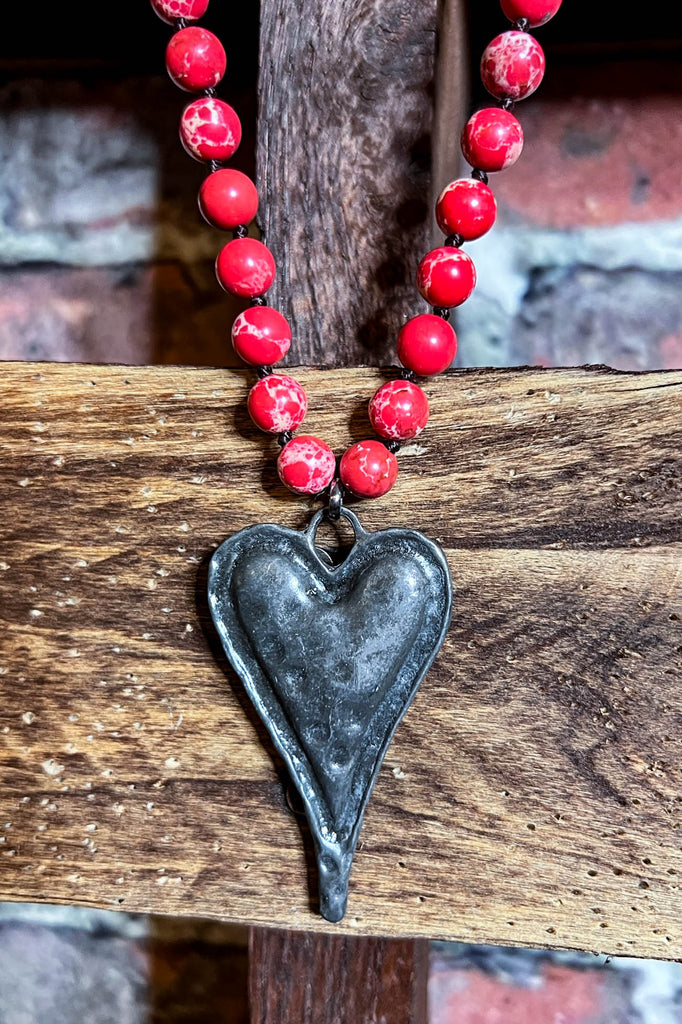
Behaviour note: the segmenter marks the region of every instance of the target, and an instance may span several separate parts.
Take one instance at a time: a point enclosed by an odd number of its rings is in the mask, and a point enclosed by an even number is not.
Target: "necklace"
[[[393,528],[368,533],[346,499],[382,497],[394,486],[398,473],[397,450],[427,427],[429,402],[416,379],[446,371],[455,357],[457,342],[449,312],[469,298],[476,284],[475,264],[461,246],[484,235],[493,225],[497,209],[487,176],[514,164],[523,150],[523,131],[511,108],[538,88],[546,69],[543,50],[528,30],[546,23],[559,9],[562,0],[501,0],[502,10],[513,26],[490,42],[481,59],[482,83],[499,104],[476,111],[464,127],[461,148],[473,174],[450,183],[439,196],[435,213],[445,242],[424,256],[417,270],[417,288],[433,311],[416,315],[401,327],[396,344],[401,372],[378,389],[369,403],[369,419],[378,438],[352,443],[338,460],[323,439],[297,432],[308,410],[305,392],[293,377],[272,369],[288,352],[293,337],[287,319],[265,302],[276,273],[274,257],[264,242],[248,234],[260,203],[256,187],[246,175],[222,164],[234,155],[242,138],[237,112],[214,93],[226,70],[226,54],[217,36],[194,23],[204,15],[210,0],[150,0],[157,14],[175,28],[166,51],[167,73],[182,90],[200,94],[185,107],[180,120],[180,138],[189,155],[210,167],[199,193],[199,208],[208,222],[233,234],[216,259],[216,274],[223,289],[251,303],[234,321],[231,340],[238,355],[258,373],[246,403],[254,425],[278,439],[277,470],[282,483],[296,494],[325,501],[303,532],[268,523],[247,527],[225,541],[214,554],[209,568],[209,605],[225,651],[284,761],[301,797],[314,842],[320,881],[320,913],[331,922],[345,914],[349,875],[366,805],[391,738],[444,640],[451,616],[452,590],[446,558],[437,544],[415,530]],[[344,518],[353,530],[353,546],[341,561],[315,544],[321,521]]]

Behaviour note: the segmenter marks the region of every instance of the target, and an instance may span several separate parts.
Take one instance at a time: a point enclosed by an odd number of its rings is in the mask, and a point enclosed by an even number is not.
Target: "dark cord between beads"
[[[243,238],[248,236],[248,227],[245,225],[239,225],[232,231],[233,239],[239,238]]]
[[[257,368],[257,374],[259,379],[262,379],[272,374],[273,372],[273,367],[270,365],[262,365]]]
[[[447,321],[449,321],[451,312],[450,308],[446,307],[432,307],[432,313],[437,316],[438,316]]]
[[[394,454],[398,452],[402,446],[400,441],[396,439],[386,439],[380,438],[382,442],[387,449]]]
[[[519,18],[512,24],[512,29],[517,31],[526,32],[529,26],[529,19],[525,18]]]
[[[250,306],[263,306],[267,305],[265,297],[261,295],[262,296],[255,296],[250,299]]]
[[[463,245],[464,239],[462,235],[456,234],[452,234],[447,237],[444,242],[444,247],[450,247],[459,248]]]
[[[478,168],[474,168],[471,173],[471,177],[485,184],[489,183],[488,182],[488,174],[484,171]]]
[[[293,437],[293,433],[290,431],[285,431],[277,434],[277,443],[282,449],[291,441]]]
[[[402,367],[400,370],[399,377],[404,380],[411,382],[416,382],[417,378],[416,374],[411,370],[407,368]]]

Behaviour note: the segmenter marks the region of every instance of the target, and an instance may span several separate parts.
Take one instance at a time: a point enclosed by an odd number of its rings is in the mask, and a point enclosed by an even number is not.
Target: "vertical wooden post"
[[[432,155],[432,197],[434,201],[448,182],[458,175],[462,160],[460,143],[461,133],[469,111],[469,54],[466,37],[467,31],[466,0],[441,0],[439,5],[438,38],[435,81],[436,85]]]
[[[431,145],[438,0],[334,0],[262,0],[261,11],[257,176],[263,200],[259,221],[278,262],[278,278],[270,296],[292,323],[294,339],[290,356],[293,363],[386,364],[395,361],[395,334],[407,317],[424,308],[413,283],[416,265],[431,241]]]
[[[270,298],[291,322],[294,335],[291,362],[318,364],[394,363],[396,334],[403,322],[423,308],[413,281],[418,260],[431,242],[433,191],[441,188],[455,161],[453,140],[459,133],[449,124],[464,111],[466,63],[461,54],[463,31],[462,0],[334,0],[261,0],[261,15],[257,166],[261,196],[260,226],[277,259],[278,277]],[[252,929],[250,947],[251,1020],[256,1024],[379,1024],[425,1024],[428,945],[424,942],[328,936]],[[436,76],[436,53],[439,46],[442,60]]]
[[[325,935],[253,928],[250,933],[249,976],[250,1024],[399,1024],[427,1024],[428,943],[424,940],[403,940]]]

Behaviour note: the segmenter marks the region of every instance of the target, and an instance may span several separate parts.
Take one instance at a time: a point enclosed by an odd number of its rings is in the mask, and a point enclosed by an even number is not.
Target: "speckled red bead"
[[[167,71],[173,82],[185,91],[196,92],[215,87],[221,81],[226,69],[226,54],[221,42],[212,32],[197,26],[191,26],[178,31],[171,37],[166,50],[166,65]]]
[[[417,275],[417,286],[422,297],[432,306],[448,308],[460,305],[471,295],[476,283],[476,271],[472,260],[463,250],[449,246],[442,246],[431,251],[424,256],[419,265]]]
[[[207,176],[202,182],[199,193],[199,207],[202,214],[208,222],[224,230],[232,230],[240,225],[248,225],[257,214],[259,199],[255,185],[248,176],[233,168],[222,168]]]
[[[181,18],[187,21],[195,21],[202,17],[208,8],[209,0],[151,0],[152,7],[160,18],[171,25]]]
[[[283,484],[296,493],[307,495],[316,495],[322,492],[331,482],[335,476],[336,462],[334,454],[330,447],[318,438],[310,435],[299,435],[286,444],[280,453],[277,462],[278,474]]]
[[[257,306],[249,308],[238,315],[234,321],[231,334],[233,346],[236,352],[246,363],[257,366],[269,366],[281,360],[289,349],[291,342],[291,332],[288,322],[282,314],[269,306]]]
[[[373,440],[365,440],[351,445],[342,456],[339,467],[339,475],[343,486],[358,497],[373,498],[380,497],[392,488],[397,478],[398,466],[395,455],[387,449],[383,443]]]
[[[474,167],[487,172],[498,171],[513,165],[520,156],[523,146],[523,132],[518,119],[508,111],[500,108],[485,108],[475,113],[466,124],[462,136],[462,148],[465,159]]]
[[[509,98],[515,101],[524,99],[532,94],[541,84],[545,71],[545,57],[542,47],[529,33],[520,31],[507,31],[494,38],[484,51],[481,61],[480,71],[483,84],[489,93],[499,99]]]
[[[501,6],[504,13],[509,20],[514,22],[522,18],[528,19],[530,27],[537,27],[549,21],[557,12],[561,6],[562,0],[501,0]]]
[[[216,272],[218,280],[222,287],[231,294],[250,298],[264,294],[271,286],[275,276],[276,269],[273,256],[264,244],[253,237],[236,238],[227,243],[220,252],[216,261]]]
[[[419,386],[409,381],[397,379],[386,383],[376,391],[369,404],[369,417],[375,431],[382,437],[387,439],[406,440],[416,437],[427,425],[429,414],[428,398]]]
[[[194,158],[200,161],[223,161],[231,158],[236,151],[241,140],[241,125],[237,114],[230,105],[215,97],[203,97],[188,104],[182,114],[180,124],[180,137],[185,150]]]
[[[296,430],[304,420],[307,410],[307,399],[303,388],[295,379],[285,374],[273,373],[258,381],[251,389],[247,401],[247,408],[253,422],[260,429],[266,432],[276,434],[283,432]]]
[[[408,369],[421,376],[427,376],[440,373],[450,366],[456,355],[457,343],[455,332],[450,324],[444,318],[431,314],[422,314],[408,321],[400,330],[397,341],[397,352],[400,362]]]
[[[447,185],[436,202],[436,221],[445,235],[457,234],[465,241],[475,240],[487,232],[492,226],[495,220],[497,208],[494,196],[490,188],[481,181],[471,178],[454,181]]]

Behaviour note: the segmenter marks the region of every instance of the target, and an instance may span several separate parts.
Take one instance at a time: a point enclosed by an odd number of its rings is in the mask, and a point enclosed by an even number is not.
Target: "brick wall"
[[[194,202],[202,171],[177,145],[177,116],[184,100],[161,73],[167,31],[146,6],[124,2],[117,38],[91,28],[96,57],[55,53],[55,37],[40,37],[38,59],[25,56],[6,62],[0,108],[0,357],[234,365],[228,329],[239,306],[216,288],[212,263],[223,236],[202,223]],[[548,72],[540,92],[519,107],[527,141],[517,166],[491,179],[501,207],[498,223],[490,234],[469,247],[479,269],[479,287],[457,315],[461,365],[570,364],[601,362],[628,369],[682,366],[682,192],[675,167],[682,149],[682,70],[675,51],[676,26],[664,20],[659,28],[672,33],[665,44],[641,37],[609,44],[584,35],[594,29],[584,0],[575,0],[538,34],[548,50]],[[256,29],[253,9],[250,22],[232,28],[225,38],[240,38],[238,62],[232,50],[226,90],[244,116],[246,132],[237,163],[252,171]],[[491,32],[503,27],[482,4],[471,4],[472,55],[479,54]],[[226,10],[217,6],[212,27],[225,35]],[[121,58],[126,37],[136,41]],[[473,101],[486,102],[478,87]]]
[[[212,263],[224,237],[202,222],[195,200],[204,169],[185,154],[178,141],[178,116],[187,99],[164,76],[164,51],[169,33],[147,4],[122,0],[111,22],[95,15],[91,4],[72,3],[68,21],[53,10],[13,12],[0,67],[0,359],[62,359],[134,363],[167,362],[210,365],[234,364],[228,330],[239,307],[216,286]],[[254,154],[254,81],[257,59],[257,6],[245,5],[235,11],[216,4],[205,20],[208,27],[241,44],[232,51],[224,89],[240,110],[245,136],[234,165],[253,174]]]
[[[550,51],[546,79],[539,93],[518,108],[526,139],[523,156],[513,168],[491,179],[501,210],[495,230],[470,246],[480,274],[475,296],[459,311],[460,355],[463,365],[572,365],[603,362],[622,369],[675,368],[682,365],[682,186],[675,168],[682,154],[682,65],[670,59],[596,59],[580,64],[552,63]]]

